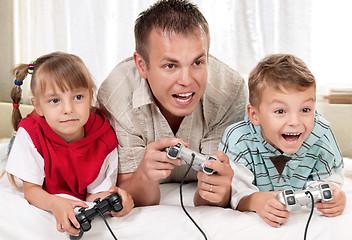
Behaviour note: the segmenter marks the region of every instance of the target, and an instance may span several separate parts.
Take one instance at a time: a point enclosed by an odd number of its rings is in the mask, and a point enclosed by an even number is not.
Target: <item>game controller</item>
[[[205,155],[198,153],[186,147],[181,143],[178,143],[178,144],[172,147],[166,148],[166,150],[168,158],[173,159],[179,158],[190,165],[192,158],[192,154],[194,154],[194,160],[191,167],[197,171],[202,171],[207,174],[213,174],[217,172],[212,169],[205,166],[204,167],[204,162],[207,160],[214,160],[218,161],[217,157]]]
[[[70,239],[73,240],[79,239],[82,237],[83,233],[89,231],[91,228],[91,221],[98,215],[103,214],[106,212],[114,211],[115,212],[120,212],[123,208],[120,197],[117,193],[112,193],[112,194],[108,196],[101,201],[100,202],[100,198],[95,199],[94,202],[95,203],[94,207],[88,209],[84,208],[80,208],[78,214],[76,214],[76,218],[80,225],[80,231],[79,236],[72,236],[71,234]]]
[[[325,201],[331,201],[333,197],[333,193],[332,189],[328,183],[324,183],[314,187],[308,188],[305,190],[293,191],[292,189],[288,189],[281,192],[277,195],[278,202],[279,201],[285,205],[288,211],[293,211],[297,210],[303,206],[305,206],[310,207],[312,203],[311,196],[305,192],[309,191],[312,194],[314,202],[315,203],[322,200]]]

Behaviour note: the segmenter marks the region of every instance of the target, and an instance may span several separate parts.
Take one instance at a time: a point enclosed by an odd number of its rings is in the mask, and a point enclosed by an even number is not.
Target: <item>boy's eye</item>
[[[78,95],[74,97],[74,100],[80,100],[84,97],[82,95]]]
[[[304,108],[303,107],[302,112],[306,113],[310,112],[310,108]]]
[[[49,102],[50,103],[51,103],[55,104],[59,102],[59,100],[55,98],[54,99],[50,99]]]
[[[274,112],[278,114],[283,114],[284,112],[284,110],[283,109],[279,109]]]

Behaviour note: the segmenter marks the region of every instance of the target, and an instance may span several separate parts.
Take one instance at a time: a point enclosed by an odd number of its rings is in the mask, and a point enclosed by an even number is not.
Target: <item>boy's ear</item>
[[[253,125],[258,126],[260,125],[259,117],[257,113],[258,113],[259,110],[255,107],[250,104],[248,104],[247,107],[247,113],[249,117],[249,118]]]
[[[133,54],[135,64],[139,73],[142,78],[147,79],[147,66],[145,61],[141,55],[139,53],[135,52],[134,51],[134,56]]]
[[[31,101],[33,106],[35,110],[38,115],[43,116],[43,113],[41,109],[40,105],[37,100],[36,98],[35,100],[34,96],[32,99],[31,97]]]

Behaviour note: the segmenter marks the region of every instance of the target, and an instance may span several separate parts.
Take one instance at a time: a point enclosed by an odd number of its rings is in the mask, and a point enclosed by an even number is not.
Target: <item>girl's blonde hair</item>
[[[15,79],[15,84],[11,92],[11,96],[14,106],[12,114],[12,124],[15,131],[18,131],[18,126],[22,118],[18,105],[20,103],[22,95],[22,91],[21,87],[22,83],[29,73],[32,74],[30,86],[33,97],[37,97],[44,93],[47,85],[50,84],[64,92],[68,90],[71,90],[79,88],[89,89],[92,99],[96,88],[94,81],[88,69],[82,60],[82,59],[75,55],[62,52],[54,52],[40,57],[30,64],[20,64],[14,67],[13,72]],[[14,176],[9,174],[10,180],[16,187]]]

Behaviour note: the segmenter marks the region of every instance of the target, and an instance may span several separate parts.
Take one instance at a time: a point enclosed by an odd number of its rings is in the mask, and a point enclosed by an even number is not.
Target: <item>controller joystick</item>
[[[113,193],[100,201],[100,198],[95,199],[93,202],[95,203],[94,207],[88,209],[84,208],[80,208],[78,214],[76,214],[76,218],[80,225],[80,231],[79,236],[70,236],[70,240],[77,240],[81,238],[83,234],[83,232],[88,232],[91,228],[91,221],[98,215],[103,214],[106,212],[114,211],[115,212],[120,212],[123,208],[120,197],[117,193]]]
[[[310,207],[312,203],[311,196],[305,192],[309,191],[312,194],[314,203],[322,200],[325,201],[331,201],[333,197],[333,193],[332,189],[328,183],[325,183],[318,185],[318,187],[314,187],[308,188],[305,190],[293,191],[292,189],[288,189],[281,192],[277,195],[278,202],[279,201],[285,205],[288,211],[294,211],[302,207],[303,206]]]
[[[204,162],[207,160],[214,160],[218,161],[217,157],[205,155],[194,151],[186,147],[181,143],[178,143],[177,145],[167,148],[166,149],[167,154],[168,158],[173,159],[179,158],[190,165],[192,158],[192,154],[194,154],[194,160],[192,166],[192,168],[196,170],[197,171],[202,171],[207,174],[213,174],[217,172],[212,169],[205,166],[204,167]]]

